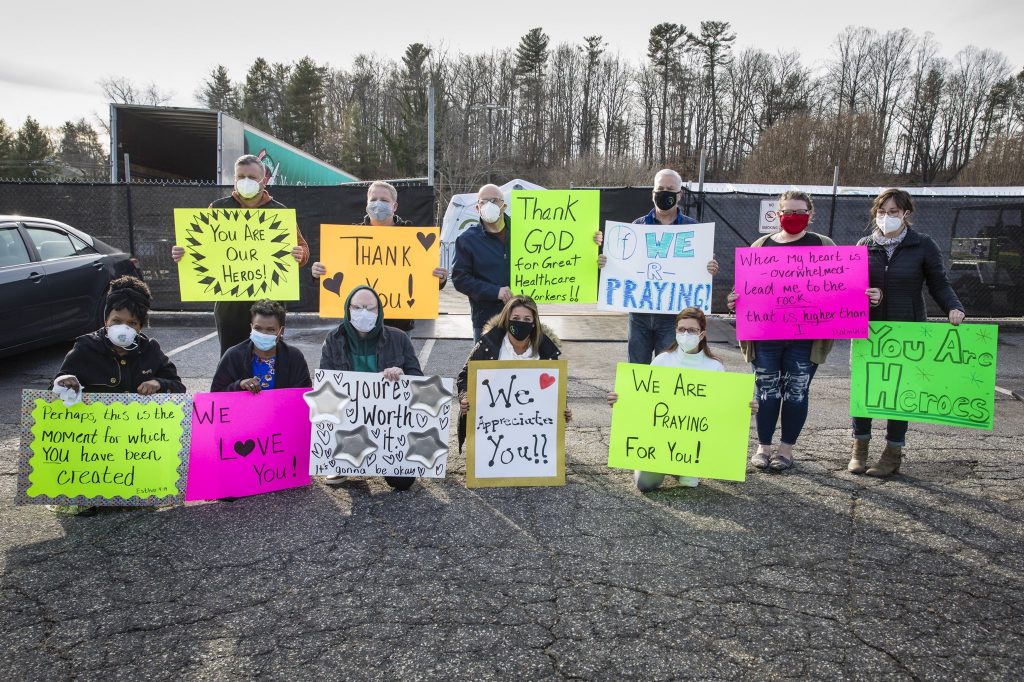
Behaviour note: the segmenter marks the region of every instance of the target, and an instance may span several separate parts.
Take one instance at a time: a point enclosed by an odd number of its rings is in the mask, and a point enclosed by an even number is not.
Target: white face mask
[[[108,339],[114,344],[122,348],[127,348],[133,345],[137,336],[137,332],[133,327],[123,324],[116,324],[107,327],[106,332]]]
[[[392,217],[393,213],[392,207],[389,202],[381,200],[369,201],[367,205],[367,212],[370,217],[378,221],[385,221]]]
[[[886,235],[889,235],[899,231],[903,224],[903,217],[899,217],[887,215],[878,215],[875,219],[876,225],[881,232]]]
[[[483,221],[492,224],[496,223],[499,219],[501,215],[501,210],[499,206],[491,202],[487,202],[478,210]]]
[[[248,178],[241,178],[236,181],[235,188],[239,195],[246,199],[251,199],[258,195],[260,191],[260,183],[254,179]]]
[[[698,347],[701,339],[700,334],[694,334],[686,332],[677,332],[676,338],[679,349],[686,353],[689,353]]]
[[[377,312],[360,309],[350,310],[350,321],[353,327],[359,332],[366,333],[372,331],[376,324],[377,318]]]

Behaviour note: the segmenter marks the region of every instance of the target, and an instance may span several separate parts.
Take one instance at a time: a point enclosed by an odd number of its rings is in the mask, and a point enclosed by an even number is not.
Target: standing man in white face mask
[[[483,327],[490,319],[502,311],[504,305],[513,295],[510,286],[509,251],[510,247],[509,236],[512,221],[504,212],[506,205],[501,189],[497,185],[489,184],[480,188],[476,207],[481,219],[479,223],[470,226],[457,237],[455,244],[455,255],[452,277],[455,289],[469,297],[474,338],[474,343],[479,342]]]
[[[266,171],[260,159],[253,155],[243,155],[235,161],[235,188],[231,195],[214,201],[209,207],[217,209],[260,208],[282,209],[287,207],[273,199],[266,189]],[[215,317],[222,356],[230,348],[248,339],[250,334],[250,309],[254,301],[233,301],[216,301],[214,308]],[[297,244],[291,252],[301,268],[309,259],[309,247],[300,230],[297,230]],[[171,252],[172,259],[176,264],[185,256],[185,248],[175,244]]]
[[[412,222],[401,218],[397,213],[398,203],[398,195],[397,190],[392,184],[382,181],[374,181],[368,186],[367,197],[366,214],[360,224],[369,226],[382,227],[399,226],[404,227],[413,226]],[[388,318],[383,321],[388,325],[402,330],[408,333],[415,327],[415,320],[394,319]],[[439,288],[443,289],[447,283],[448,271],[444,268],[439,266],[433,270],[432,275],[439,279]],[[327,274],[326,268],[321,261],[313,262],[311,269],[314,278],[320,278]]]

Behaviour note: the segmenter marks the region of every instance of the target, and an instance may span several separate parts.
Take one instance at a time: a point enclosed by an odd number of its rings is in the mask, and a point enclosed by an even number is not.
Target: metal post
[[[427,182],[428,186],[434,186],[435,164],[435,95],[433,83],[428,86],[428,120],[427,124],[428,128],[427,155]]]
[[[488,141],[487,173],[487,184],[491,184],[492,156],[492,133],[491,118],[492,106],[488,105],[487,107]]]
[[[131,181],[130,160],[128,152],[123,154],[125,173],[126,201],[126,209],[128,233],[129,254],[135,257],[135,246],[133,216],[131,190]]]
[[[831,239],[833,235],[836,201],[839,176],[839,165],[835,165],[834,170],[833,187],[832,192],[829,225],[828,235]]]
[[[705,198],[704,189],[704,183],[706,163],[706,152],[701,150],[699,165],[698,191],[697,222],[703,222],[703,214]]]
[[[111,103],[109,107],[110,127],[109,125],[110,135],[110,155],[109,155],[111,166],[111,184],[115,184],[118,182],[117,163],[117,118],[115,114],[115,104]]]

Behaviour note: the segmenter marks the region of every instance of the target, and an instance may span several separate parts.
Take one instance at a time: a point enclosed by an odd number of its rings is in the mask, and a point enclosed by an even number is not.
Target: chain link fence
[[[231,188],[209,185],[154,183],[112,184],[0,182],[0,213],[42,217],[63,221],[136,256],[154,295],[154,308],[164,310],[210,310],[213,304],[180,302],[176,268],[169,256],[174,239],[173,208],[203,207],[229,193]],[[1020,257],[1024,248],[1024,197],[946,196],[914,197],[916,208],[913,219],[915,228],[929,234],[940,246],[952,284],[972,317],[1024,316],[1024,274]],[[760,202],[775,195],[740,193],[698,195],[687,191],[684,207],[689,216],[716,223],[716,255],[721,272],[715,279],[713,310],[725,312],[725,298],[732,287],[735,248],[747,246],[759,237]],[[320,223],[348,224],[361,221],[364,214],[366,183],[325,187],[271,187],[274,198],[297,211],[298,224],[315,260],[319,252]],[[815,215],[811,229],[830,236],[837,244],[853,244],[868,232],[872,196],[814,195]],[[601,188],[601,220],[631,221],[651,209],[650,188]],[[399,215],[420,226],[437,224],[434,189],[424,184],[399,184]],[[306,312],[317,308],[317,287],[307,267],[301,270],[301,299],[288,308]],[[442,254],[447,263],[452,254]]]

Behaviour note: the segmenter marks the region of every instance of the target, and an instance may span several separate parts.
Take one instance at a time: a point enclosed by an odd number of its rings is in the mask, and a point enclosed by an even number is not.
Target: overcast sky
[[[506,3],[397,1],[344,3],[310,0],[262,3],[251,0],[175,0],[171,2],[75,2],[11,2],[4,9],[4,37],[0,60],[0,117],[15,129],[31,114],[44,125],[57,126],[65,120],[108,114],[96,81],[109,76],[124,76],[140,84],[155,82],[161,90],[176,93],[170,105],[197,106],[193,95],[213,66],[224,63],[233,79],[241,80],[256,55],[272,61],[293,62],[308,54],[318,62],[347,68],[355,54],[368,51],[397,58],[412,41],[445,46],[451,51],[478,52],[513,45],[532,27],[541,26],[553,42],[580,42],[584,35],[602,34],[611,50],[637,62],[643,58],[651,26],[669,20],[696,30],[702,20],[728,20],[738,36],[734,47],[756,46],[768,50],[799,50],[807,65],[821,65],[835,36],[847,25],[866,25],[880,31],[909,27],[917,34],[934,33],[947,59],[969,44],[1003,51],[1016,74],[1024,65],[1024,3],[1019,0],[860,0],[856,2],[773,2],[743,0],[706,3],[631,2],[627,3],[523,0]]]

